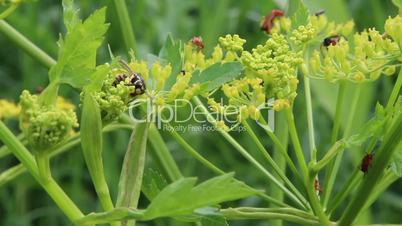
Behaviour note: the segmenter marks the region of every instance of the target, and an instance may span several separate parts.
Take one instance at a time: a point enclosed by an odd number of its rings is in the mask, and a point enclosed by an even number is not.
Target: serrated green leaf
[[[292,30],[297,29],[299,26],[308,24],[309,15],[310,15],[309,11],[305,5],[304,4],[302,0],[294,0],[290,1],[296,6],[293,8],[297,8],[297,9],[293,15],[291,16],[291,20]]]
[[[170,63],[172,67],[172,71],[170,75],[167,79],[165,83],[164,90],[168,90],[173,86],[176,81],[176,78],[182,69],[181,44],[182,45],[180,41],[175,41],[171,35],[170,33],[167,38],[163,47],[162,48],[159,53],[159,58],[165,59],[169,63]]]
[[[142,190],[143,194],[147,197],[147,199],[151,201],[168,185],[167,181],[163,176],[162,174],[155,170],[148,168],[150,169],[145,170],[143,179]]]
[[[59,51],[57,64],[52,67],[49,72],[49,77],[51,82],[67,83],[76,88],[80,88],[90,82],[90,75],[94,72],[96,65],[96,52],[102,42],[108,26],[105,22],[106,7],[96,11],[82,23],[79,20],[77,16],[77,12],[72,9],[72,1],[65,1],[65,24],[67,28],[67,33],[64,39],[60,39],[59,44]]]
[[[224,84],[237,78],[241,75],[243,68],[241,63],[237,62],[222,63],[224,64],[218,63],[214,64],[204,70],[200,72],[199,71],[194,73],[190,81],[190,85],[198,83],[201,84],[207,83],[208,85],[206,91],[210,91],[219,87]]]
[[[386,124],[389,118],[386,113],[384,107],[377,103],[375,116],[366,123],[362,128],[359,133],[349,138],[347,142],[352,145],[359,146],[371,137],[375,136],[375,137],[379,138],[386,133],[385,132],[386,128]]]
[[[64,23],[68,32],[79,23],[81,23],[81,21],[78,16],[78,14],[79,10],[75,9],[73,4],[73,0],[63,0],[62,4],[63,6],[63,13]]]
[[[196,180],[195,178],[187,178],[181,179],[169,185],[158,194],[144,212],[143,220],[148,220],[160,217],[172,216],[170,217],[180,216],[192,213],[195,209],[203,207],[217,204],[222,202],[234,200],[257,194],[259,191],[253,189],[241,182],[234,179],[232,173],[215,177],[200,184],[194,187]]]
[[[402,145],[399,145],[399,150],[394,153],[391,160],[391,169],[397,176],[402,177]]]

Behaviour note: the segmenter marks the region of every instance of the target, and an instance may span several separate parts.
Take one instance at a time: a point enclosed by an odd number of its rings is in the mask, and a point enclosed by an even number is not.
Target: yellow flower
[[[19,106],[12,102],[5,100],[0,99],[0,120],[4,118],[6,119],[13,118],[17,118],[20,113],[21,109],[20,106]]]

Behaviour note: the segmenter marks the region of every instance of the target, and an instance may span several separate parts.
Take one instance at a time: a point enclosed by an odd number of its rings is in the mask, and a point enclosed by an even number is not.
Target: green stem
[[[272,132],[272,130],[264,129],[267,134],[273,142],[275,147],[285,158],[287,164],[298,181],[302,183],[302,179],[299,172],[293,162],[289,155],[288,156],[287,150],[283,145],[282,143],[275,134],[275,133]],[[264,118],[262,117],[258,120],[261,122],[266,126],[268,125]]]
[[[315,142],[314,127],[314,123],[312,109],[312,103],[310,86],[310,82],[308,77],[304,75],[304,81],[305,95],[306,101],[307,115],[308,129],[309,139],[310,151],[310,155],[311,161],[315,162],[316,160],[316,147]]]
[[[303,200],[300,200],[281,183],[268,171],[255,159],[228,133],[226,131],[219,129],[218,132],[244,157],[255,167],[263,173],[267,178],[269,180],[275,184],[290,198],[297,204],[301,207],[305,208],[306,202],[303,197]],[[199,106],[209,122],[215,125],[216,121],[214,118],[209,112],[198,97],[193,97],[194,102]]]
[[[320,204],[315,188],[315,182],[317,174],[313,172],[311,172],[306,180],[307,180],[306,185],[307,194],[309,198],[309,201],[311,205],[314,212],[319,219],[321,223],[321,225],[326,225],[328,226],[332,224],[329,220]]]
[[[16,30],[5,21],[4,20],[0,20],[0,32],[12,41],[29,55],[40,62],[45,67],[49,68],[57,62],[53,59],[24,36]]]
[[[50,159],[48,154],[46,153],[39,153],[35,154],[35,157],[38,168],[38,172],[41,180],[46,181],[47,181],[52,178],[51,174],[50,165]]]
[[[52,178],[44,183],[40,178],[37,165],[34,158],[25,147],[4,124],[4,123],[0,121],[0,139],[8,146],[10,150],[24,166],[30,173],[39,183],[49,195],[72,222],[84,216],[82,212],[79,209]]]
[[[341,141],[336,142],[327,152],[324,157],[311,167],[311,170],[317,173],[323,168],[338,154],[345,149],[345,142],[341,140]]]
[[[277,174],[285,183],[297,197],[301,200],[305,199],[304,198],[298,190],[290,181],[283,172],[280,168],[265,149],[264,146],[258,138],[256,134],[254,132],[249,124],[245,120],[241,123],[245,126],[247,132],[257,146],[257,150],[262,154],[268,163],[274,170]]]
[[[317,220],[313,220],[304,216],[298,216],[292,211],[286,211],[289,213],[284,213],[276,211],[258,212],[241,211],[236,209],[230,208],[228,209],[223,209],[219,211],[225,218],[233,220],[239,220],[260,219],[271,220],[278,219],[299,224],[300,225],[315,225],[319,226],[321,225]]]
[[[276,112],[275,117],[275,134],[274,132],[275,138],[276,136],[281,145],[282,144],[288,145],[288,129],[287,127],[285,115],[281,112]],[[286,155],[285,157],[283,154],[283,152],[275,145],[274,147],[273,158],[282,171],[286,174],[286,165],[287,159],[286,160],[287,153],[285,149]],[[274,186],[270,189],[270,195],[273,197],[277,197],[277,199],[283,201],[284,199],[284,193],[278,188]],[[274,220],[276,221],[272,221],[272,226],[282,226],[284,221],[280,220]],[[296,172],[295,176],[299,181],[302,186],[303,184],[301,178],[297,171]],[[271,203],[270,207],[275,207]]]
[[[308,170],[306,162],[304,156],[303,150],[300,143],[297,131],[294,120],[292,109],[286,109],[286,117],[289,129],[289,132],[296,156],[299,166],[302,172],[303,177],[306,178],[308,177]]]
[[[323,195],[323,206],[326,207],[332,193],[332,189],[341,163],[342,162],[343,152],[342,152],[338,154],[333,163],[328,169],[328,170],[325,175],[324,181],[324,185],[325,189]],[[350,109],[349,116],[347,123],[347,126],[344,133],[343,137],[348,137],[350,134],[352,127],[355,114],[357,110],[358,105],[362,88],[359,84],[354,95]]]
[[[185,151],[200,162],[206,167],[216,173],[220,175],[225,174],[225,172],[216,166],[201,155],[190,145],[185,141],[181,135],[177,133],[173,127],[171,125],[167,123],[167,124],[170,128],[169,131],[173,138],[183,147]]]
[[[355,169],[350,177],[343,187],[331,201],[328,206],[327,210],[326,211],[329,216],[330,216],[332,212],[336,209],[338,205],[344,201],[345,199],[350,193],[358,184],[361,181],[362,175],[363,174],[359,173],[360,169],[359,168],[355,168]]]
[[[343,109],[343,101],[345,94],[345,86],[346,86],[344,81],[339,82],[337,99],[335,114],[334,119],[334,123],[332,131],[331,140],[331,144],[335,143],[338,138],[341,122],[341,117]]]
[[[61,154],[75,146],[79,144],[81,140],[80,135],[80,133],[77,133],[65,142],[55,146],[47,151],[50,153],[50,157],[53,157],[57,155]],[[4,182],[0,179],[0,186],[3,184],[9,181],[14,179],[23,173],[27,170],[22,164],[19,164],[14,167],[10,168],[10,172]],[[134,128],[132,125],[118,124],[112,124],[103,128],[103,132],[110,132],[119,129],[128,129],[132,130]],[[15,170],[14,172],[13,168],[17,168],[22,170]],[[4,172],[5,174],[8,170]]]
[[[387,104],[386,109],[388,110],[393,106],[397,99],[400,94],[400,90],[402,85],[402,68],[400,68],[400,71],[397,77],[397,79],[390,96]]]
[[[4,11],[0,14],[0,20],[4,19],[10,15],[18,8],[19,4],[18,2],[17,4],[15,3],[10,6]]]
[[[16,177],[26,171],[23,165],[19,164],[17,165],[12,167],[6,170],[0,174],[0,187],[1,187],[11,181]]]
[[[356,194],[344,213],[339,223],[340,226],[352,225],[353,222],[367,201],[370,197],[376,185],[382,177],[385,169],[388,165],[391,158],[393,154],[396,150],[402,139],[402,133],[399,131],[402,131],[402,113],[399,113],[396,117],[395,123],[392,126],[386,136],[379,150],[376,154],[376,156],[372,163],[372,167],[371,167],[359,188]]]
[[[119,21],[124,40],[127,50],[128,51],[132,50],[137,52],[137,48],[136,41],[129,14],[125,0],[114,0],[116,11]]]

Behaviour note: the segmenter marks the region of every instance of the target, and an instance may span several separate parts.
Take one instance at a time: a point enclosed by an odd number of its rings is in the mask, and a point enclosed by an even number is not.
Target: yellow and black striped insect
[[[119,60],[120,65],[129,73],[127,74],[120,74],[116,76],[116,80],[114,84],[116,85],[127,78],[131,79],[130,80],[130,83],[127,85],[133,86],[135,87],[134,92],[130,94],[133,97],[144,94],[146,90],[146,86],[145,81],[141,75],[141,74],[135,72],[131,69],[127,63],[122,60]]]

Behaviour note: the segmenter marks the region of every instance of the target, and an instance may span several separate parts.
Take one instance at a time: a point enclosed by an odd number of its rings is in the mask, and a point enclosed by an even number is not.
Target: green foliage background
[[[207,53],[211,51],[219,36],[229,33],[236,33],[247,39],[246,48],[253,46],[267,38],[259,29],[259,20],[271,9],[286,6],[286,1],[244,0],[128,0],[129,12],[138,43],[138,56],[145,57],[147,53],[158,53],[168,33],[172,33],[173,37],[186,41],[195,36],[202,35]],[[18,179],[0,187],[0,225],[69,225],[68,221],[33,179],[26,173]],[[61,1],[40,0],[26,2],[6,20],[54,58],[57,54],[57,41],[59,34],[65,32],[62,20],[62,12]],[[47,84],[47,70],[0,34],[0,97],[16,101],[23,88],[33,91]],[[397,10],[390,1],[378,0],[334,0],[330,1],[314,0],[304,1],[313,13],[323,8],[330,19],[340,22],[353,18],[356,24],[357,30],[374,26],[381,31],[385,20],[390,15],[395,15]],[[211,161],[226,171],[235,171],[237,177],[258,188],[271,189],[270,185],[265,182],[259,172],[255,172],[245,160],[225,141],[213,132],[187,133],[183,136],[188,140]],[[78,147],[52,160],[53,175],[75,202],[86,212],[99,209],[95,194],[80,151]],[[332,116],[335,107],[336,87],[320,82],[313,82],[313,111],[316,119],[317,143],[319,149],[326,149],[330,139]],[[402,223],[402,183],[400,179],[388,189],[372,207],[358,219],[360,224],[381,222]],[[99,64],[108,61],[109,57],[106,42],[115,54],[128,58],[113,2],[105,0],[96,1],[76,1],[82,15],[86,16],[95,9],[107,6],[107,21],[111,24],[106,40],[102,46],[98,58]],[[104,153],[105,171],[113,197],[116,197],[118,180],[122,162],[129,135],[128,130],[105,134]],[[357,128],[372,115],[376,101],[383,103],[389,95],[395,78],[387,77],[374,84],[366,85],[363,90],[364,94],[359,102],[359,109],[352,127]],[[203,180],[214,175],[185,153],[178,144],[167,135],[163,134],[169,148],[185,176],[196,176]],[[346,153],[335,186],[335,193],[359,163],[363,153],[351,150]],[[301,86],[295,112],[298,130],[302,137],[303,145],[307,145],[307,124],[305,115],[302,88]],[[253,150],[255,146],[249,137],[241,133],[233,134],[238,141]],[[0,171],[16,164],[17,160],[12,157],[0,159]],[[267,206],[253,197],[242,201],[241,205]],[[191,225],[167,220],[160,220],[146,225]],[[62,93],[78,103],[79,97],[68,88],[63,88]],[[268,225],[267,222],[240,222],[232,222],[230,225]],[[147,167],[156,167],[151,154],[147,160]],[[347,89],[348,95],[355,90],[351,84]],[[269,141],[264,139],[264,144],[271,150]],[[7,123],[17,129],[15,122]],[[345,118],[348,113],[347,107],[344,112]],[[341,122],[344,128],[347,122]]]

